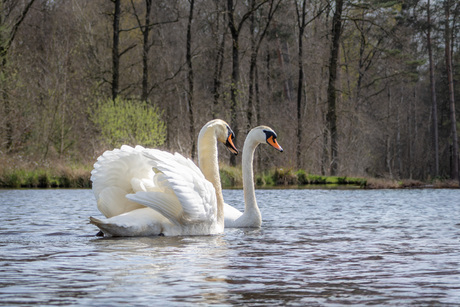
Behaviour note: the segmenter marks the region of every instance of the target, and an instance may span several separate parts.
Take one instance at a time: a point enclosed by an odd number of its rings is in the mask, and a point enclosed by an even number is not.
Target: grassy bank
[[[77,165],[70,166],[66,165],[54,165],[52,166],[36,166],[22,167],[14,166],[1,168],[0,177],[0,187],[7,188],[90,188],[91,186],[90,178],[91,166]]]
[[[255,175],[255,183],[257,187],[271,187],[294,186],[298,187],[307,186],[327,186],[331,187],[336,186],[342,186],[367,187],[367,179],[363,178],[359,178],[342,176],[323,176],[306,173],[304,170],[293,171],[292,169],[288,169],[278,168]],[[224,188],[238,187],[242,187],[241,169],[237,168],[225,167],[221,172],[222,184]]]
[[[380,189],[389,188],[393,189],[402,188],[459,188],[458,182],[446,180],[440,180],[429,182],[424,182],[413,180],[401,180],[366,178],[339,176],[323,176],[310,174],[302,170],[295,171],[291,169],[278,168],[255,175],[255,185],[260,188],[285,187],[324,187],[328,188],[341,187],[349,187],[373,189]],[[92,184],[90,180],[92,165],[70,165],[58,163],[43,165],[39,165],[32,163],[19,165],[12,163],[7,164],[2,163],[0,170],[0,187],[5,188],[90,188]],[[223,188],[243,188],[241,167],[232,167],[223,165],[220,169],[221,180]]]
[[[458,182],[449,180],[434,180],[429,182],[425,182],[409,179],[398,180],[381,178],[372,178],[339,176],[325,176],[310,174],[303,170],[299,170],[295,171],[291,169],[278,168],[255,175],[255,180],[256,186],[260,188],[281,187],[296,187],[300,188],[307,187],[316,188],[314,187],[328,188],[343,187],[373,189],[390,189],[413,188],[459,188]],[[226,188],[241,188],[242,184],[241,169],[227,166],[221,168],[222,187]]]

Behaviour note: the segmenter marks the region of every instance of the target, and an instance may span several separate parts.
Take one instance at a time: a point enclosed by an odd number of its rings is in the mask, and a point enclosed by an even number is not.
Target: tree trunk
[[[260,95],[259,78],[259,74],[257,66],[256,65],[255,72],[255,96],[256,104],[255,108],[256,114],[256,119],[254,125],[256,126],[260,125],[261,118],[260,113]]]
[[[190,135],[190,140],[192,140],[192,144],[191,155],[192,161],[195,157],[196,145],[195,138],[194,113],[194,105],[193,101],[194,95],[194,77],[192,64],[191,45],[191,31],[193,18],[194,0],[190,0],[190,8],[187,28],[186,49],[186,59],[188,70],[187,78],[188,80],[188,91],[187,100],[189,112],[189,122],[191,137]]]
[[[298,42],[298,74],[297,97],[297,130],[296,163],[297,169],[300,169],[302,165],[302,159],[301,161],[302,153],[302,107],[303,79],[304,75],[303,68],[303,37],[306,25],[306,0],[303,0],[300,12],[296,1],[296,8],[298,20],[298,27],[299,31]]]
[[[329,141],[329,131],[325,128],[324,127],[322,134],[323,143],[322,146],[321,167],[321,175],[324,176],[327,174],[327,171],[329,159],[328,147]]]
[[[402,94],[403,90],[401,88],[400,100],[399,105],[396,106],[396,110],[397,114],[396,115],[397,125],[396,146],[397,153],[396,154],[397,158],[398,170],[398,178],[402,178],[403,174],[402,154],[401,133],[400,112],[400,106],[403,106],[404,100]]]
[[[333,18],[332,25],[332,40],[329,65],[329,79],[327,93],[328,109],[326,118],[330,136],[331,157],[330,174],[333,176],[337,174],[338,166],[337,155],[338,157],[337,138],[337,115],[336,110],[337,90],[336,86],[337,80],[337,68],[339,49],[339,45],[341,34],[341,18],[344,0],[335,0],[336,8]]]
[[[218,51],[215,60],[215,67],[213,81],[213,98],[214,98],[212,114],[213,118],[218,118],[219,114],[217,110],[220,96],[220,90],[222,82],[221,83],[223,68],[224,61],[225,39],[225,32],[224,32],[221,40],[218,47]]]
[[[119,64],[120,60],[119,47],[119,40],[120,30],[119,23],[120,25],[121,5],[121,0],[113,0],[114,5],[113,22],[113,35],[112,58],[112,98],[114,102],[118,95],[119,91]]]
[[[254,106],[253,99],[254,101],[255,71],[257,63],[257,54],[258,50],[256,44],[255,21],[254,11],[251,15],[250,20],[251,49],[250,64],[249,73],[249,85],[248,94],[247,117],[247,126],[248,124],[247,131],[253,126],[252,120],[253,121]],[[255,4],[255,0],[251,0],[251,7],[254,8]]]
[[[5,135],[6,137],[6,151],[8,152],[12,149],[13,141],[13,129],[10,118],[11,109],[8,86],[7,87],[7,82],[2,82],[0,90],[2,93],[2,102],[4,106],[4,115],[6,119]],[[0,28],[0,76],[3,80],[8,80],[7,75],[7,63],[8,65],[7,56],[8,50],[6,45],[9,39],[3,29]],[[3,13],[0,13],[0,27],[4,25],[5,21],[4,18]]]
[[[388,91],[387,98],[388,96],[387,118],[386,120],[387,128],[385,140],[386,153],[385,156],[385,162],[390,178],[393,179],[392,163],[391,146],[391,136],[389,130],[388,130],[391,125],[390,123],[392,103],[392,97],[391,88],[389,88]]]
[[[233,0],[227,0],[227,6],[230,32],[232,37],[232,71],[231,75],[230,96],[230,123],[231,127],[236,135],[239,135],[239,130],[237,116],[237,103],[239,76],[239,29],[238,29],[234,19],[234,9]],[[230,155],[230,165],[235,167],[236,163],[236,159],[235,155]]]
[[[11,104],[9,96],[9,91],[8,87],[7,82],[3,82],[1,90],[2,92],[2,98],[4,106],[4,110],[6,121],[6,127],[5,131],[6,137],[6,151],[9,152],[12,150],[13,144],[13,126],[11,122],[10,116],[11,112]],[[2,41],[0,41],[0,47],[1,67],[0,76],[5,79],[7,62],[6,53],[2,47]]]
[[[281,41],[281,37],[277,39],[278,44],[277,48],[278,60],[282,73],[284,77],[283,84],[283,88],[286,100],[290,103],[292,102],[293,90],[293,83],[292,81],[289,66],[290,68],[290,59],[288,46],[287,42]]]
[[[434,159],[434,176],[439,178],[439,150],[438,125],[437,111],[436,90],[435,79],[434,70],[435,70],[432,52],[431,31],[431,23],[430,4],[430,0],[428,0],[427,5],[427,22],[428,26],[427,33],[427,46],[429,58],[430,80],[431,103],[432,105],[432,139]]]
[[[142,64],[143,69],[142,76],[142,86],[141,101],[148,101],[149,91],[148,80],[149,76],[148,63],[148,58],[150,47],[149,37],[150,33],[150,19],[152,4],[152,0],[145,0],[146,7],[145,18],[145,22],[144,27],[141,27],[143,36],[143,41]]]
[[[449,22],[450,14],[450,2],[451,1],[447,0],[445,4],[445,57],[448,82],[449,100],[450,111],[451,127],[452,149],[452,161],[451,178],[455,180],[459,180],[459,172],[458,139],[456,118],[455,109],[454,87],[452,62],[451,43],[451,37],[450,20]]]

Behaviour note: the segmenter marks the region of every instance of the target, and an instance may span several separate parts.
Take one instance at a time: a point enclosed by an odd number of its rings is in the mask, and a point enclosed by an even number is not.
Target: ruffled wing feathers
[[[129,195],[128,198],[139,203],[152,208],[165,215],[174,224],[186,221],[191,223],[196,222],[211,221],[215,219],[217,215],[217,202],[214,188],[210,182],[205,179],[200,169],[190,160],[177,153],[173,155],[167,152],[154,149],[148,149],[144,151],[144,156],[150,160],[149,164],[157,171],[154,178],[155,184],[164,190],[164,192],[171,191],[178,200],[176,201],[169,195],[163,193],[147,192],[143,193],[139,192],[133,195]]]

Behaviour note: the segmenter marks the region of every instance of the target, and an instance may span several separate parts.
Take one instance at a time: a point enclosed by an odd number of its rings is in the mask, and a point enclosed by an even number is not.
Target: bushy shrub
[[[297,182],[297,177],[291,169],[289,169],[279,168],[275,170],[273,177],[275,184],[280,185],[289,185],[296,184]]]
[[[318,175],[314,175],[310,174],[307,176],[309,184],[326,184],[326,177]]]
[[[12,173],[6,173],[2,174],[2,176],[0,180],[2,187],[17,188],[21,187],[21,179],[19,175],[15,172],[10,172]]]
[[[367,180],[363,178],[347,177],[346,178],[346,182],[347,184],[358,185],[361,187],[366,187],[367,185]]]
[[[226,188],[233,187],[241,187],[242,185],[242,172],[240,168],[224,165],[220,167],[220,173],[221,183],[222,187]]]
[[[255,178],[256,184],[256,185],[261,187],[264,186],[274,186],[275,184],[274,180],[273,179],[273,174],[268,173],[264,173],[262,174],[256,175],[256,180]]]
[[[303,185],[309,184],[308,179],[308,175],[305,170],[301,169],[296,172],[296,173],[298,184]]]
[[[102,139],[112,147],[118,147],[124,144],[129,144],[133,145],[140,144],[153,147],[160,146],[165,142],[166,136],[166,123],[161,119],[162,113],[157,107],[138,100],[125,100],[118,98],[114,100],[99,100],[96,104],[89,112],[89,117],[94,124],[100,129]]]

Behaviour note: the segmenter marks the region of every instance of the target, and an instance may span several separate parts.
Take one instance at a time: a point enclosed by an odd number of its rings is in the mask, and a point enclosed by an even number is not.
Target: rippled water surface
[[[259,305],[263,306],[286,305],[330,306],[349,304],[406,305],[458,305],[460,301],[460,190],[256,190],[264,221],[262,228],[255,230],[229,229],[222,236],[184,237],[115,238],[95,238],[97,229],[87,222],[89,216],[99,216],[91,190],[0,190],[0,305],[76,305],[185,306],[194,304],[211,305]],[[228,203],[242,207],[242,190],[224,190],[224,197]]]

